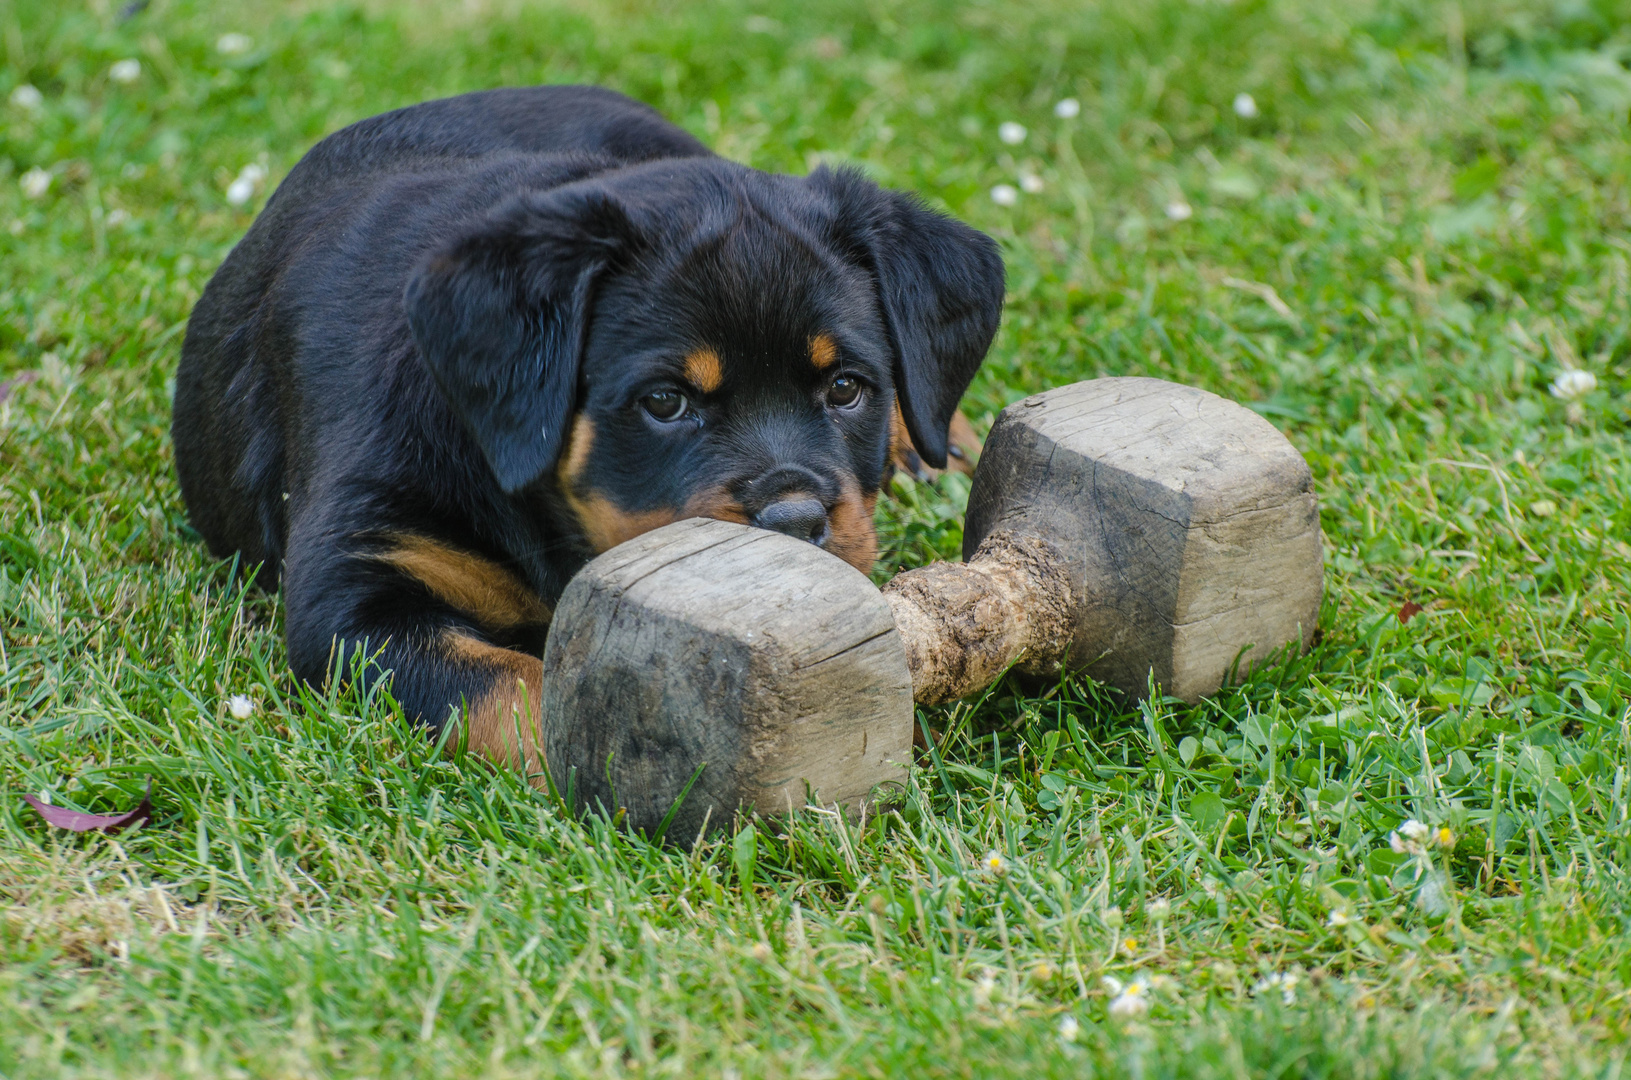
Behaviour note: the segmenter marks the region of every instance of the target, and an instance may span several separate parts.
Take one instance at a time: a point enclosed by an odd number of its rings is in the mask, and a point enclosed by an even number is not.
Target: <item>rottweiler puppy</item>
[[[895,416],[922,463],[947,465],[948,426],[997,329],[1004,291],[1004,266],[991,238],[848,170],[819,169],[804,178],[765,173],[722,159],[648,107],[605,89],[559,86],[494,90],[426,103],[364,120],[322,140],[292,170],[210,282],[189,321],[176,383],[173,423],[177,470],[191,518],[215,554],[261,565],[259,582],[284,588],[289,659],[297,677],[318,685],[365,649],[406,712],[436,731],[451,721],[479,754],[536,771],[530,724],[550,611],[568,580],[592,555],[668,522],[700,514],[781,531],[818,545],[865,571],[876,559],[873,507],[890,467]]]

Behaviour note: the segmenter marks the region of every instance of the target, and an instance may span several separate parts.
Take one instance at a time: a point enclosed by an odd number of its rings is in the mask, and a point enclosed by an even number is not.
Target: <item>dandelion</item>
[[[1253,119],[1259,115],[1259,107],[1251,94],[1242,91],[1236,95],[1233,101],[1233,109],[1237,116],[1244,119]]]
[[[1074,98],[1064,98],[1056,103],[1053,110],[1056,117],[1062,119],[1072,119],[1080,114],[1080,102]]]
[[[1296,1002],[1295,988],[1299,980],[1294,973],[1275,973],[1258,981],[1252,989],[1252,995],[1259,996],[1273,990],[1278,990],[1283,1004],[1292,1005]]]
[[[18,182],[21,191],[25,198],[32,199],[42,198],[48,191],[52,182],[52,175],[42,168],[34,167],[23,173]]]
[[[1062,1043],[1074,1043],[1079,1035],[1080,1026],[1075,1016],[1066,1014],[1059,1022],[1057,1029],[1058,1037]]]
[[[1044,190],[1045,183],[1041,177],[1032,173],[1022,173],[1019,177],[1019,186],[1026,194],[1038,194]]]
[[[1328,928],[1339,929],[1348,926],[1352,920],[1348,914],[1339,909],[1330,912],[1325,924]]]
[[[126,58],[118,61],[111,65],[108,72],[109,78],[118,83],[125,84],[133,83],[138,80],[141,74],[141,65],[138,59]]]
[[[998,137],[1005,145],[1017,145],[1024,142],[1028,132],[1024,125],[1011,121],[1005,121],[998,126]]]
[[[1113,995],[1108,1007],[1109,1014],[1112,1018],[1124,1020],[1136,1018],[1148,1012],[1150,1005],[1148,982],[1141,977],[1125,984],[1113,977],[1105,976],[1103,982]]]
[[[1015,206],[1018,200],[1019,191],[1010,184],[997,184],[990,189],[990,197],[998,206],[1009,207]]]
[[[26,111],[36,111],[44,105],[44,97],[41,91],[32,85],[24,83],[14,88],[9,97],[9,101],[12,106]]]
[[[253,714],[253,703],[247,695],[238,694],[229,698],[228,709],[233,717],[240,720],[248,719]]]
[[[1193,215],[1193,209],[1185,200],[1177,199],[1168,203],[1165,209],[1166,216],[1172,221],[1181,222],[1190,219]]]
[[[266,175],[265,167],[257,163],[251,163],[243,167],[227,189],[226,196],[228,203],[234,206],[241,206],[249,202]]]
[[[223,33],[217,40],[216,47],[218,52],[224,55],[236,55],[248,52],[253,46],[253,40],[245,34],[234,32]]]
[[[1558,374],[1551,383],[1550,392],[1554,397],[1564,401],[1576,401],[1589,395],[1597,388],[1597,379],[1591,372],[1578,369],[1567,369]]]

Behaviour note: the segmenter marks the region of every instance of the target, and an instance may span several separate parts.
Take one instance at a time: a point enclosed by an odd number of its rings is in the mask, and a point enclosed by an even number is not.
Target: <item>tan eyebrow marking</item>
[[[711,348],[704,347],[693,351],[685,357],[683,370],[686,378],[693,386],[705,393],[712,393],[719,389],[723,380],[723,373],[721,361],[716,351]]]
[[[809,350],[811,363],[818,371],[824,371],[837,363],[838,357],[836,344],[830,335],[821,332],[810,339]]]

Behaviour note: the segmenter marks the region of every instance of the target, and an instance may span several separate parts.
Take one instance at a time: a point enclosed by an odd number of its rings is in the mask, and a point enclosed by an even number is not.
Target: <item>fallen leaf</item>
[[[1408,622],[1412,616],[1424,610],[1423,606],[1418,604],[1413,601],[1407,601],[1400,608],[1398,612],[1398,619],[1401,624]]]
[[[100,831],[113,833],[144,822],[152,815],[151,795],[152,780],[149,776],[144,797],[136,807],[122,814],[93,814],[55,806],[32,795],[24,795],[23,800],[36,809],[47,823],[55,827],[77,832]]]

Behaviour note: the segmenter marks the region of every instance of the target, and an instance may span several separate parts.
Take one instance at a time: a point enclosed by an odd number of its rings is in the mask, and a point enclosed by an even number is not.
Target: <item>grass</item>
[[[830,0],[806,4],[291,4],[242,11],[166,0],[122,18],[118,4],[17,0],[0,21],[0,383],[0,1076],[25,1077],[560,1075],[1618,1076],[1631,1030],[1631,617],[1630,20],[1624,3],[1257,0],[931,4],[925,0]],[[384,699],[324,696],[290,683],[275,598],[240,588],[187,531],[166,437],[170,383],[189,306],[275,181],[324,133],[377,111],[470,88],[542,81],[597,81],[650,101],[729,156],[781,171],[842,159],[943,205],[1001,239],[1011,276],[1005,325],[967,404],[978,425],[1024,393],[1097,374],[1158,374],[1248,402],[1288,433],[1314,467],[1327,543],[1327,599],[1316,649],[1193,708],[1167,700],[1126,712],[1074,679],[1034,697],[1011,685],[926,718],[946,736],[897,809],[859,824],[816,813],[754,823],[684,850],[659,850],[595,821],[566,821],[511,776],[435,754]],[[956,552],[962,484],[904,489],[880,511],[891,567]],[[144,830],[104,839],[48,831],[20,794],[102,811],[131,806],[152,776],[157,814]],[[1450,829],[1451,846],[1398,855],[1389,838],[1407,818]],[[1147,1015],[1114,1019],[1106,978],[1149,981]],[[229,206],[224,190],[252,162],[271,174],[248,207]],[[1571,366],[1596,375],[1596,391],[1567,404],[1547,386]],[[988,195],[1024,172],[1044,182],[1006,209]],[[254,39],[246,52],[217,50],[229,30]],[[1010,119],[1030,129],[1018,146],[995,134]],[[135,57],[135,81],[111,81],[111,64]],[[224,707],[239,692],[257,704],[243,721]],[[38,198],[23,190],[30,169],[51,177]]]

